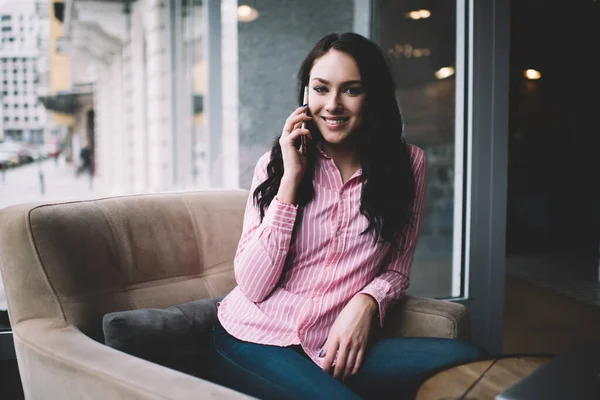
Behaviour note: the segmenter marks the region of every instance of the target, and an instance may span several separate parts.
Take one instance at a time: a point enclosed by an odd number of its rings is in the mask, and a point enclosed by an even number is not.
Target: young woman
[[[218,324],[214,327],[210,355],[213,381],[262,399],[344,399],[398,397],[411,394],[418,376],[443,364],[481,357],[482,351],[466,342],[428,338],[382,338],[378,335],[390,306],[402,297],[408,287],[413,257],[418,240],[425,200],[426,162],[423,150],[404,142],[403,122],[396,103],[393,79],[385,57],[377,45],[356,33],[329,34],[319,41],[306,57],[299,71],[299,103],[305,86],[309,88],[308,102],[295,110],[286,120],[282,133],[269,152],[258,161],[246,210],[242,235],[235,258],[235,275],[238,285],[218,306]],[[306,153],[298,145],[302,136],[307,138]]]

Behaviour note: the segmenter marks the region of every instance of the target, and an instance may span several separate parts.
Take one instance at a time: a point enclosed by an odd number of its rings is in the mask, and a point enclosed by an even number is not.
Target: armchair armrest
[[[470,339],[470,321],[467,307],[450,301],[411,296],[405,296],[400,302],[393,306],[386,317],[384,329],[384,335],[390,337],[400,336],[405,337],[434,337],[466,340]]]
[[[91,339],[72,326],[48,319],[35,319],[21,322],[14,327],[13,335],[25,394],[27,399],[38,399],[47,398],[50,393],[52,398],[69,399],[178,399],[252,399],[252,397],[212,383],[141,359],[113,349]]]

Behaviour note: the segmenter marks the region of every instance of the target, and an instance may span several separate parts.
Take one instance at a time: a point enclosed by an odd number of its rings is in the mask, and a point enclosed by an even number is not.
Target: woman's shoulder
[[[271,150],[265,152],[258,160],[256,164],[257,167],[261,167],[261,169],[266,169],[271,157]]]
[[[255,165],[255,171],[266,171],[268,163],[270,162],[271,155],[271,151],[269,150],[260,156]]]
[[[261,156],[258,160],[255,165],[254,174],[256,176],[262,181],[267,178],[267,168],[268,164],[270,161],[271,151],[269,150]]]
[[[426,163],[426,155],[424,151],[419,147],[415,145],[411,144],[407,144],[408,152],[413,170],[415,170]]]

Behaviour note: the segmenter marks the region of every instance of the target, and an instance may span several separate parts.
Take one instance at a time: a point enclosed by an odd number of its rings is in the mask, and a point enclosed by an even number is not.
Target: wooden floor
[[[591,305],[559,294],[546,288],[513,278],[507,277],[506,281],[503,353],[555,354],[574,344],[584,342],[600,342],[600,307]]]
[[[556,354],[573,344],[588,341],[600,341],[600,307],[595,307],[562,295],[543,287],[512,277],[506,277],[504,332],[504,353],[519,354]],[[15,361],[0,361],[0,399],[17,400],[23,399],[23,393],[21,388]]]
[[[508,388],[549,361],[551,357],[539,357],[519,356],[517,357],[508,357],[494,358],[487,360],[459,365],[436,374],[425,382],[419,389],[415,400],[464,399],[493,399]]]

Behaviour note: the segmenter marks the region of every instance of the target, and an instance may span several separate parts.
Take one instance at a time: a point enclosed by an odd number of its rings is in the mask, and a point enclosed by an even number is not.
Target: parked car
[[[19,164],[19,159],[18,154],[0,149],[0,168],[5,169],[15,166]]]
[[[18,158],[18,164],[23,164],[35,161],[33,155],[23,144],[16,142],[7,142],[5,143],[0,143],[0,151],[5,152],[16,154]]]

